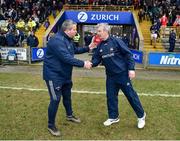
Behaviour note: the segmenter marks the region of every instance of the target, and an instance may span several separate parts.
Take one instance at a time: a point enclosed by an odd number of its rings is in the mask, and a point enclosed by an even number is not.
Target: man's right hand
[[[84,68],[89,69],[91,69],[92,65],[92,62],[88,61],[84,61]]]

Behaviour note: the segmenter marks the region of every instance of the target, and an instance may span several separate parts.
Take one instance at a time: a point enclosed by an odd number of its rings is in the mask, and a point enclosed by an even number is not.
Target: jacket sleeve
[[[118,47],[120,50],[120,51],[125,58],[126,62],[127,62],[128,70],[135,70],[135,64],[132,53],[131,52],[128,47],[122,40],[118,38],[119,39],[115,38],[114,38],[116,41],[118,45]]]
[[[74,45],[73,44],[75,54],[80,54],[84,53],[89,52],[89,47],[77,47]]]
[[[97,47],[97,48],[92,51],[94,51],[91,62],[92,62],[93,65],[91,66],[95,67],[99,64],[100,64],[102,59],[101,58],[100,54],[99,53],[99,47]]]
[[[65,42],[61,40],[58,38],[54,38],[54,40],[50,40],[52,41],[47,44],[51,44],[49,46],[54,54],[57,56],[55,57],[58,57],[60,61],[64,61],[62,62],[69,64],[73,66],[82,67],[84,66],[84,61],[74,58],[73,54],[72,56],[71,54],[67,48]]]

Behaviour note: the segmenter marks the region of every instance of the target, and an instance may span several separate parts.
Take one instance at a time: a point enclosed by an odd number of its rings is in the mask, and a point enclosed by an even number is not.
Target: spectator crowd
[[[55,19],[57,10],[61,10],[63,6],[63,3],[59,0],[3,0],[0,6],[1,13],[0,16],[0,21],[3,22],[7,23],[7,25],[4,29],[0,27],[0,46],[22,46],[22,42],[26,39],[31,38],[32,33],[34,37],[34,34],[41,24],[42,24],[46,21],[47,22],[47,17],[52,13]],[[46,23],[46,26],[47,28],[47,24]]]
[[[144,19],[151,20],[152,24],[157,26],[157,33],[162,27],[162,35],[167,25],[168,26],[180,26],[180,0],[3,0],[0,5],[1,11],[0,18],[1,22],[3,20],[7,21],[7,28],[6,26],[7,31],[0,29],[0,46],[22,46],[24,39],[26,42],[28,37],[35,36],[34,34],[39,27],[43,24],[46,30],[50,24],[48,18],[51,13],[55,19],[57,10],[62,10],[64,4],[79,5],[124,5],[126,6],[133,5],[135,9],[140,9],[138,14],[139,18],[139,22],[142,22]]]

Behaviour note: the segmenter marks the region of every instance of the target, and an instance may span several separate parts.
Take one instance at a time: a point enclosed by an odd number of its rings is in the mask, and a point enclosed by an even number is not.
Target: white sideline
[[[12,87],[0,86],[0,89],[8,89],[17,90],[21,90],[36,91],[47,91],[47,89],[39,89],[31,88],[27,88],[21,87],[23,88],[19,87]],[[161,94],[153,93],[155,94],[142,93],[138,93],[139,96],[154,96],[169,97],[180,97],[180,94]],[[89,94],[95,94],[100,95],[101,94],[105,94],[105,92],[100,92],[90,91],[86,91],[72,90],[73,93]],[[122,94],[121,92],[120,94]]]

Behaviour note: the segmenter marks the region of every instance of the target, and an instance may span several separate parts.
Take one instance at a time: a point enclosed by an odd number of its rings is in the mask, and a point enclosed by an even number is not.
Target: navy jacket
[[[16,46],[17,40],[14,34],[10,32],[10,34],[9,32],[6,36],[7,45],[10,46],[14,46],[12,47]]]
[[[31,35],[27,37],[27,45],[31,47],[37,47],[39,43],[38,39],[34,34],[33,36]]]
[[[62,83],[62,84],[71,82],[71,79],[73,66],[79,67],[83,67],[85,62],[75,58],[74,59],[74,54],[78,54],[82,53],[87,52],[89,51],[89,47],[75,47],[75,46],[72,39],[71,39],[63,32],[59,32],[48,41],[46,53],[43,66],[43,79],[45,80],[49,80],[56,81]]]
[[[169,36],[169,43],[175,43],[176,41],[176,33],[175,32],[171,32]]]
[[[101,42],[98,46],[93,55],[92,60],[93,66],[97,66],[101,61],[103,65],[104,65],[106,70],[106,74],[109,76],[113,76],[118,75],[122,73],[126,73],[130,70],[134,70],[135,64],[132,54],[125,43],[120,39],[119,38],[111,37],[111,36],[106,40]]]

